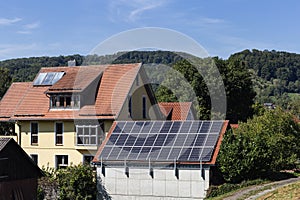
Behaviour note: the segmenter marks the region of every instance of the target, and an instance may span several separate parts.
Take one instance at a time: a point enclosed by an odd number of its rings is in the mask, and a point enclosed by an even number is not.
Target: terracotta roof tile
[[[39,115],[44,115],[49,109],[49,99],[46,95],[45,93],[49,88],[49,86],[37,87],[35,87],[31,84],[28,88],[25,95],[24,94],[23,98],[14,113],[14,116],[27,116],[34,115],[32,116]]]
[[[56,83],[51,87],[49,88],[49,92],[58,91],[66,91],[71,92],[76,90],[80,92],[89,86],[91,82],[100,77],[100,76],[103,72],[105,68],[105,66],[80,66],[76,67],[73,67],[61,68],[61,72],[62,71],[67,73]]]
[[[171,120],[187,120],[188,114],[189,112],[192,108],[192,102],[161,102],[157,104],[159,105],[161,112],[168,118],[169,116]]]
[[[15,111],[18,106],[22,101],[27,92],[28,88],[33,84],[30,82],[23,82],[25,83],[15,82],[17,83],[12,83],[12,84],[2,99],[0,105],[0,118],[3,118],[4,122],[6,117],[7,119],[7,120],[13,115]]]
[[[96,100],[95,106],[95,110],[97,115],[118,115],[124,103],[134,81],[141,66],[141,63],[133,64],[112,65],[108,66],[103,75]]]
[[[140,70],[141,64],[128,64],[106,65],[97,66],[75,67],[60,67],[42,68],[39,73],[54,72],[65,72],[66,74],[56,83],[52,86],[33,86],[33,82],[23,83],[13,83],[0,103],[0,121],[17,120],[36,120],[79,119],[115,119],[120,111],[125,101],[135,79],[137,74]],[[81,91],[88,87],[92,82],[97,80],[99,78],[100,83],[94,105],[88,105],[84,106],[79,110],[49,110],[49,96],[47,93],[61,91],[74,91],[74,89],[80,89]]]

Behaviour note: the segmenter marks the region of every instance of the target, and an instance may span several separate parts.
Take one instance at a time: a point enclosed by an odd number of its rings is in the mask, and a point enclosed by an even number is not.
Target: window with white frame
[[[38,144],[38,131],[39,133],[38,127],[38,123],[36,122],[31,122],[30,126],[31,138],[31,144],[35,144],[34,145]]]
[[[66,168],[68,165],[68,155],[57,155],[55,156],[56,168]]]
[[[79,95],[65,94],[60,94],[56,95],[51,95],[50,100],[50,105],[51,109],[76,109],[80,108],[80,97]]]
[[[55,125],[55,144],[58,145],[63,145],[63,128],[64,130],[63,123],[61,122],[56,122]]]
[[[76,144],[79,145],[96,145],[100,144],[100,137],[102,134],[102,132],[99,125],[77,125],[76,128]]]

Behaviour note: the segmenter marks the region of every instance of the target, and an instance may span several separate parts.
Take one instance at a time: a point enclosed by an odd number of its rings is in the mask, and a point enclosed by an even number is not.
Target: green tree
[[[256,116],[245,123],[240,123],[239,128],[233,131],[231,130],[226,133],[220,151],[217,162],[220,170],[227,181],[234,182],[262,177],[263,179],[268,173],[277,172],[281,170],[294,168],[297,161],[300,157],[300,149],[299,145],[300,141],[300,130],[299,125],[295,123],[292,116],[278,108],[275,110],[267,110],[260,116]]]
[[[12,79],[9,73],[9,70],[0,67],[0,73],[1,77],[0,82],[0,101],[9,87],[11,83]]]
[[[226,61],[215,61],[223,77],[227,99],[227,111],[226,118],[230,120],[231,123],[236,123],[239,121],[246,121],[248,118],[253,116],[253,109],[254,99],[256,94],[254,90],[251,76],[251,72],[246,67],[244,62],[239,59],[231,58]]]
[[[0,101],[11,84],[12,79],[9,73],[9,70],[0,67],[0,73],[1,77],[0,82]],[[15,134],[14,131],[14,124],[12,123],[8,123],[0,122],[0,135],[11,135]]]

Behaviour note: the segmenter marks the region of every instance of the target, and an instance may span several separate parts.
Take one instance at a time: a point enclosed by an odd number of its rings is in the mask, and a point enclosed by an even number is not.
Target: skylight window
[[[38,85],[52,85],[54,84],[61,79],[64,74],[64,72],[49,72],[47,73],[39,73],[38,77],[35,80],[33,84],[33,85],[37,86]]]

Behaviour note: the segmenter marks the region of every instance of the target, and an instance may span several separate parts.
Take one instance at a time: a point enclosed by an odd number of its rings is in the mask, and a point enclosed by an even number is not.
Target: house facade
[[[64,167],[72,164],[77,164],[91,161],[101,143],[102,143],[112,124],[116,120],[140,120],[161,119],[163,116],[160,111],[150,86],[146,84],[146,77],[141,63],[134,64],[123,64],[91,66],[56,67],[41,68],[33,82],[13,83],[3,98],[0,103],[0,121],[5,122],[15,122],[15,131],[17,134],[17,140],[19,144],[25,151],[39,166],[52,167]]]

